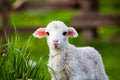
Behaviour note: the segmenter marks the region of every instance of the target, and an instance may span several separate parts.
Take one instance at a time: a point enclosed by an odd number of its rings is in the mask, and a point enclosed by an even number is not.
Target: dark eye
[[[64,37],[67,33],[68,32],[63,32]]]
[[[47,32],[46,33],[49,37],[49,32]]]

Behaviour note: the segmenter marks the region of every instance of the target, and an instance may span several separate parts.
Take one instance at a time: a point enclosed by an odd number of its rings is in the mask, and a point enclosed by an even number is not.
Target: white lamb
[[[35,31],[33,35],[38,38],[41,38],[46,37],[50,52],[49,56],[48,67],[50,73],[52,78],[52,80],[108,80],[108,78],[105,72],[101,56],[94,48],[90,47],[78,47],[78,48],[68,43],[68,37],[77,37],[78,35],[78,34],[75,29],[71,27],[67,27],[63,22],[59,21],[53,21],[49,23],[46,28],[40,28]]]

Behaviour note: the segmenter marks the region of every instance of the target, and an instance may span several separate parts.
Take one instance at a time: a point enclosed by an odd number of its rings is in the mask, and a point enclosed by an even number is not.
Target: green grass
[[[0,55],[1,53],[0,58],[0,80],[14,80],[19,79],[26,80],[30,79],[35,80],[49,80],[50,77],[47,70],[47,58],[43,57],[39,57],[39,60],[37,61],[35,61],[31,58],[32,52],[29,48],[30,39],[27,40],[27,42],[21,45],[21,41],[18,40],[22,40],[18,38],[20,37],[16,37],[15,35],[15,39],[10,40],[7,44],[2,46],[1,44],[0,48],[1,50]],[[6,49],[3,48],[7,47],[6,48]],[[7,51],[4,51],[5,50]]]
[[[60,11],[58,10],[54,11],[34,11],[36,12],[32,11],[21,12],[17,12],[17,14],[13,12],[13,13],[10,14],[11,17],[9,21],[11,24],[12,26],[11,18],[15,19],[14,20],[14,24],[15,22],[16,26],[22,26],[20,27],[24,26],[22,27],[27,26],[25,27],[29,26],[27,27],[31,26],[33,27],[36,26],[34,27],[39,26],[46,26],[46,24],[47,24],[51,21],[55,20],[59,20],[63,21],[67,24],[70,25],[71,21],[72,23],[72,18],[73,14],[74,14],[78,11],[72,10],[74,11],[69,10],[65,11],[65,10]]]
[[[118,0],[100,0],[100,8],[99,12],[102,14],[120,14],[120,1]]]

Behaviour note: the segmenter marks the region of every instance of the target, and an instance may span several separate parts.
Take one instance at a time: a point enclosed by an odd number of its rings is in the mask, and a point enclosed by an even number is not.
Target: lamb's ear
[[[33,34],[33,36],[38,38],[42,38],[46,36],[45,28],[38,28]]]
[[[74,38],[78,36],[78,34],[76,30],[72,27],[68,27],[68,36],[73,37]]]

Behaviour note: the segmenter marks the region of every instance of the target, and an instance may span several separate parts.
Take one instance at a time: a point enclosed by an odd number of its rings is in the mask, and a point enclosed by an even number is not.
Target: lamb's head
[[[56,48],[60,48],[64,47],[65,44],[68,43],[68,36],[73,37],[77,37],[78,35],[78,34],[75,29],[71,27],[67,27],[63,22],[59,21],[53,21],[49,23],[46,28],[40,28],[35,31],[33,35],[34,36],[38,38],[41,38],[46,37],[47,39],[47,40],[49,47]]]

